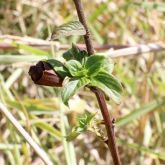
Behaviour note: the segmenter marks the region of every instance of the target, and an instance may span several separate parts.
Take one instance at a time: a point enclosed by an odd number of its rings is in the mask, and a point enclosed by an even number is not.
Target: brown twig
[[[120,165],[121,164],[119,156],[117,147],[115,142],[114,125],[112,122],[111,118],[108,112],[108,110],[105,99],[104,93],[100,90],[96,88],[91,88],[91,89],[95,94],[97,98],[104,120],[106,127],[108,138],[108,145],[109,149],[110,149],[114,164],[116,165]],[[75,4],[78,16],[81,23],[83,24],[86,31],[86,35],[84,37],[87,49],[87,50],[89,54],[90,55],[94,54],[94,50],[90,36],[89,29],[88,29],[84,13],[82,5],[81,0],[73,0]]]

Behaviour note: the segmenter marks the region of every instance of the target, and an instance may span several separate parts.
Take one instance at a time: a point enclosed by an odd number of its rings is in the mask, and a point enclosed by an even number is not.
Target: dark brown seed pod
[[[51,65],[48,63],[43,61],[39,61],[36,65],[30,67],[29,72],[28,72],[31,77],[31,78],[35,84],[48,86],[57,87],[62,87],[62,84],[64,79],[59,76],[53,69]]]

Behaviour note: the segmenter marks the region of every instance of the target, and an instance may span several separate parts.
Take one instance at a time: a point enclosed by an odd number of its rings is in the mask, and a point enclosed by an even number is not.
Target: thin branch
[[[13,125],[25,139],[35,151],[43,161],[46,165],[53,165],[52,161],[49,158],[45,151],[40,148],[39,146],[31,137],[20,124],[15,118],[4,105],[0,102],[0,112],[2,112],[6,117]]]
[[[114,130],[114,126],[112,122],[111,118],[108,112],[108,110],[105,99],[104,94],[102,91],[97,88],[91,88],[91,89],[95,94],[97,98],[102,114],[106,127],[108,138],[108,146],[111,152],[112,158],[115,165],[119,165],[121,164],[119,156],[117,147],[115,141]],[[84,12],[82,5],[81,0],[73,0],[75,4],[77,12],[79,19],[79,20],[84,26],[86,30],[86,35],[84,37],[88,53],[90,55],[94,54],[94,50],[90,36],[89,29],[88,29],[85,17]]]

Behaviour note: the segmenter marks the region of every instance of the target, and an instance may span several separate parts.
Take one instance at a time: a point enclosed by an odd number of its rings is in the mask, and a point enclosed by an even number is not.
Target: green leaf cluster
[[[72,141],[73,140],[82,133],[88,130],[88,126],[89,128],[93,118],[95,117],[96,113],[92,113],[86,112],[87,113],[83,114],[83,116],[78,118],[78,125],[75,127],[73,129],[70,134],[66,136],[66,140],[68,141]]]
[[[54,69],[58,74],[64,78],[69,76],[69,80],[66,84],[65,82],[62,93],[62,99],[63,101],[67,106],[69,98],[73,96],[80,88],[85,86],[87,85],[91,87],[97,87],[103,91],[108,96],[117,103],[119,103],[121,95],[122,89],[121,83],[119,82],[117,78],[112,75],[113,67],[113,62],[109,59],[104,56],[95,54],[96,55],[88,56],[88,54],[85,50],[81,50],[76,46],[73,44],[71,49],[70,49],[63,54],[63,58],[66,60],[65,64],[53,59],[48,60],[47,62],[51,65],[52,65]]]

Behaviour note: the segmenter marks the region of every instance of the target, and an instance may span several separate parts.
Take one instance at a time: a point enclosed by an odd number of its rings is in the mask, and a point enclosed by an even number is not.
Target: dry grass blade
[[[8,120],[10,120],[10,121],[13,125],[26,140],[32,147],[43,161],[48,165],[53,165],[53,164],[44,150],[41,149],[38,145],[31,137],[23,128],[18,122],[15,118],[1,102],[0,103],[0,108],[1,112],[5,115]]]

